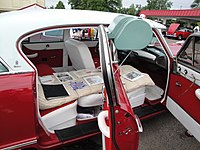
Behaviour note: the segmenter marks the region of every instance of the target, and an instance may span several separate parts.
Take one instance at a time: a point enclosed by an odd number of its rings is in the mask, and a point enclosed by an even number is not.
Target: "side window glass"
[[[46,42],[58,42],[63,41],[63,37],[64,33],[63,30],[51,30],[53,31],[48,31],[40,33],[39,33],[24,40],[24,42],[33,42],[38,43],[43,42],[41,43]]]
[[[186,63],[191,66],[199,70],[200,70],[200,38],[198,37],[194,37],[190,39],[189,43],[184,51],[183,50],[179,56],[178,55],[178,60],[182,62]]]
[[[196,38],[195,40],[194,47],[195,52],[194,57],[194,66],[199,69],[200,69],[200,38]]]
[[[49,37],[54,37],[57,38],[55,37],[62,39],[64,34],[63,30],[53,30],[51,31],[47,31],[43,33],[44,36]]]
[[[192,43],[193,39],[192,37],[189,42],[189,43],[184,51],[182,51],[178,58],[180,60],[190,65],[191,65],[194,63],[192,62],[193,58],[192,60],[193,54],[193,41]]]
[[[8,72],[8,70],[0,61],[0,73],[7,72]]]

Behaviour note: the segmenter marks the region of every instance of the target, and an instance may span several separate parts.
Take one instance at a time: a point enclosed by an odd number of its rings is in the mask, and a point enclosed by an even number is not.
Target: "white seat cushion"
[[[81,88],[75,89],[72,88],[70,84],[72,83],[62,83],[70,94],[70,96],[64,98],[60,98],[56,100],[51,101],[47,101],[44,96],[44,94],[41,86],[39,83],[39,101],[40,109],[46,109],[56,107],[71,101],[75,99],[78,99],[78,105],[82,106],[83,107],[88,107],[101,105],[103,102],[101,92],[102,94],[102,89],[103,83],[100,83],[91,85],[87,85]],[[155,85],[151,78],[150,78],[148,74],[142,73],[136,69],[131,66],[126,65],[120,67],[121,77],[123,83],[126,91],[127,93],[132,106],[133,107],[143,104],[145,96],[145,87],[148,85]],[[102,74],[98,71],[93,69],[92,70],[84,69],[85,70],[73,71],[68,73],[75,79],[72,81],[78,84],[81,82],[83,84],[87,84],[85,80],[87,76],[88,77],[98,77],[102,78]],[[142,76],[133,81],[129,80],[122,75],[126,74],[131,72],[137,72],[141,74]]]
[[[76,109],[77,105],[77,101],[74,102],[70,104],[55,110],[41,117],[42,121],[47,129],[52,133],[54,133],[54,130],[58,130],[70,127],[76,125],[76,119],[77,113]]]
[[[148,85],[152,86],[155,85],[155,84],[148,74],[144,73],[141,72],[133,67],[128,65],[125,65],[120,67],[121,79],[125,87],[126,92],[128,93],[133,91],[141,87],[147,86]],[[134,72],[135,72],[141,75],[140,77],[135,80],[133,80],[131,81],[124,77],[125,74],[131,73]]]
[[[127,95],[129,99],[130,104],[132,108],[142,105],[144,102],[146,93],[145,92],[145,88],[147,87],[143,86],[137,89],[127,93]]]
[[[65,87],[67,91],[69,94],[69,96],[59,98],[55,98],[52,100],[48,100],[45,98],[43,89],[41,84],[39,81],[38,86],[38,93],[39,105],[39,109],[42,110],[43,110],[56,107],[59,106],[60,106],[67,103],[75,100],[78,99],[78,95],[77,94],[70,86],[66,87]]]
[[[91,94],[91,95],[80,97],[78,100],[78,105],[82,107],[89,107],[103,105],[103,101],[102,94]]]
[[[77,70],[84,69],[95,69],[95,66],[93,61],[92,56],[87,46],[87,45],[82,42],[72,39],[68,39],[70,40],[65,41],[65,46],[67,50],[69,56],[72,63],[73,68]]]

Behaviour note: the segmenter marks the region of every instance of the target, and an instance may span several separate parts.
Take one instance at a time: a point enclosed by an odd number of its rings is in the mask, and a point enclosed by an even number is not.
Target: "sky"
[[[171,0],[169,1],[173,2],[172,8],[170,9],[190,9],[190,5],[192,4],[193,0]],[[132,4],[134,3],[135,4],[142,4],[140,5],[144,6],[147,4],[146,1],[147,0],[122,0],[123,7],[128,7]],[[45,0],[46,2],[46,6],[49,7],[53,5],[54,7],[58,2],[59,0]],[[70,9],[70,6],[68,4],[68,0],[60,0],[62,1],[63,1],[64,4],[66,9]]]

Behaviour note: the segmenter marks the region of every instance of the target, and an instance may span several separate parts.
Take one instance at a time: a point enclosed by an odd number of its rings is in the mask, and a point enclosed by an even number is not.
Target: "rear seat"
[[[42,121],[45,126],[49,132],[54,133],[54,130],[57,130],[69,127],[76,125],[76,121],[77,111],[76,112],[77,104],[77,100],[78,96],[74,90],[69,87],[65,87],[70,94],[70,96],[61,98],[57,98],[49,101],[45,98],[43,89],[41,85],[41,81],[39,81],[38,84],[38,100],[41,118]],[[59,83],[53,75],[54,71],[48,64],[37,64],[36,67],[38,71],[38,74],[40,77],[51,76],[54,78],[52,83],[54,84],[58,84]]]
[[[64,85],[66,89],[70,94],[71,95],[65,98],[59,98],[54,101],[49,101],[45,100],[44,94],[43,94],[41,85],[39,83],[39,91],[40,99],[39,103],[40,105],[40,109],[43,110],[56,107],[74,100],[78,98],[78,105],[82,107],[88,107],[97,106],[103,104],[102,97],[101,93],[102,91],[103,82],[98,84],[95,83],[89,86],[86,79],[89,77],[88,81],[89,80],[93,80],[96,77],[102,79],[101,71],[95,70],[83,69],[81,70],[68,72],[68,73],[72,78],[73,76],[73,82],[72,80],[71,84],[68,82],[64,82],[63,86]],[[132,107],[136,107],[142,104],[145,97],[145,86],[150,85],[155,85],[153,81],[151,79],[148,74],[142,73],[138,70],[129,65],[125,65],[120,67],[121,77],[122,83],[123,81],[124,86],[129,98]],[[140,77],[139,76],[138,79],[131,80],[126,77],[127,73],[128,74],[132,72],[139,73]],[[86,86],[82,88],[74,89],[72,87],[74,83],[77,84],[81,84],[79,83],[86,85]],[[55,81],[50,84],[60,84],[61,82],[54,76],[58,73],[52,75],[53,80]],[[47,70],[51,70],[49,69],[44,69]],[[53,74],[52,71],[51,74]],[[136,101],[139,100],[138,102]]]
[[[41,113],[44,124],[50,131],[52,131],[72,126],[76,124],[77,109],[77,105],[84,107],[90,107],[99,106],[103,104],[102,92],[103,80],[96,84],[96,83],[89,85],[88,80],[92,83],[94,78],[98,78],[96,80],[102,79],[102,73],[97,70],[82,69],[82,70],[67,72],[73,79],[72,82],[61,82],[56,76],[63,73],[56,73],[47,65],[37,65],[38,70],[38,74],[42,76],[42,79],[46,75],[51,77],[53,79],[47,84],[63,84],[63,85],[69,94],[69,96],[60,98],[56,98],[52,100],[47,100],[44,95],[43,89],[40,81],[38,84],[38,88],[39,108],[45,112]],[[123,83],[126,91],[129,98],[130,103],[132,107],[136,107],[144,103],[145,95],[145,87],[148,85],[154,85],[154,83],[151,79],[148,74],[141,73],[141,72],[129,65],[125,65],[120,67],[121,77]],[[133,72],[135,72],[141,75],[138,79],[131,81],[126,77],[126,75]],[[81,88],[74,89],[73,83],[77,84],[82,83],[80,84],[85,85]],[[45,69],[48,72],[44,72]]]

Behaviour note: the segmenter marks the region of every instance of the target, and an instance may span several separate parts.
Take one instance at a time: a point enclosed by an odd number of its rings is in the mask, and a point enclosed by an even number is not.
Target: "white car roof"
[[[20,50],[21,45],[17,45],[19,38],[25,34],[41,29],[41,30],[45,29],[49,29],[57,27],[63,28],[69,26],[94,25],[105,24],[109,25],[113,20],[117,16],[122,14],[95,11],[81,10],[76,10],[54,9],[43,9],[36,7],[26,9],[17,11],[2,13],[0,15],[0,21],[1,19],[0,28],[0,56],[6,63],[8,65],[11,72],[28,72],[34,70],[30,66],[18,52],[17,48],[18,46]],[[166,28],[163,25],[147,19],[144,20],[149,23],[152,28]]]

